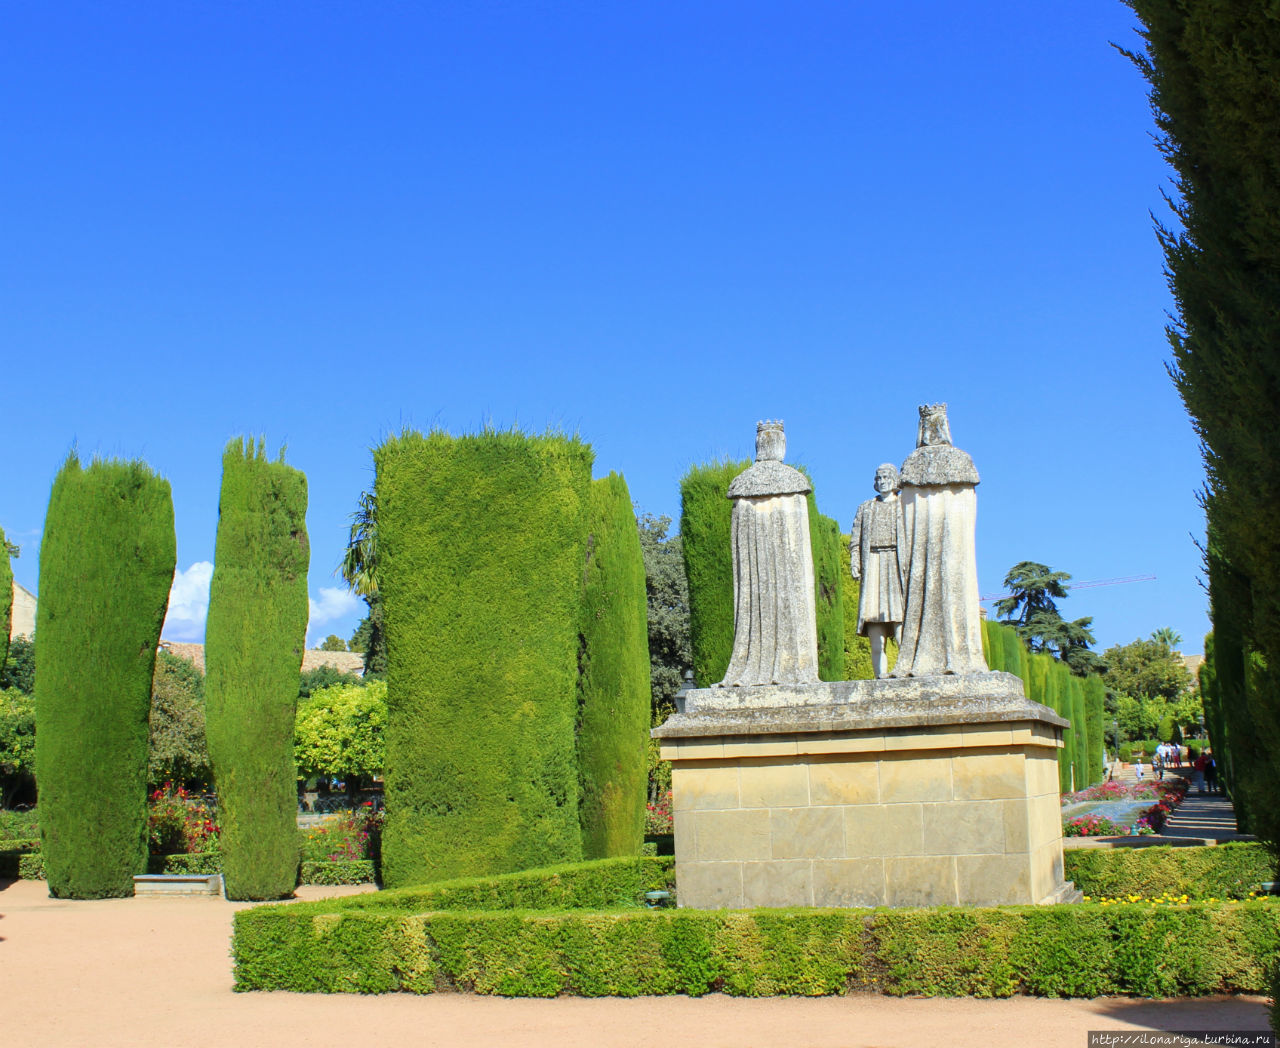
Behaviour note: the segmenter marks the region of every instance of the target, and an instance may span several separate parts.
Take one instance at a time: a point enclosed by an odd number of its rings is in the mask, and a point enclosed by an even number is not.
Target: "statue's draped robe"
[[[860,560],[861,568],[858,613],[856,628],[859,635],[867,636],[866,623],[885,623],[896,624],[902,622],[904,598],[898,536],[901,525],[900,498],[880,499],[876,498],[862,503],[857,511],[851,531],[851,546]]]
[[[968,455],[950,444],[918,447],[902,466],[902,515],[899,538],[906,595],[899,654],[891,676],[897,677],[984,672],[988,669],[983,655],[975,547],[977,471]]]
[[[732,501],[732,551],[735,605],[733,650],[722,686],[748,686],[766,684],[805,684],[818,682],[815,593],[806,493],[811,489],[804,475],[780,462],[763,460],[736,477],[728,490]]]

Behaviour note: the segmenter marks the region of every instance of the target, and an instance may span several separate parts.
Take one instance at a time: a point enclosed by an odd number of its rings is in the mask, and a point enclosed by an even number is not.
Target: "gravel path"
[[[44,881],[0,882],[0,944],[4,998],[0,1042],[5,1045],[179,1048],[194,1046],[341,1048],[416,1046],[595,1048],[602,1046],[765,1046],[853,1048],[860,1046],[915,1046],[1085,1048],[1087,1030],[1214,1029],[1266,1029],[1266,1003],[1262,998],[1246,997],[1151,1002],[1116,998],[1079,1001],[1020,998],[996,1001],[868,997],[801,999],[667,998],[522,1000],[451,994],[367,996],[232,992],[229,953],[231,914],[241,905],[214,898],[144,898],[79,902],[49,900]],[[353,889],[303,888],[305,898],[350,893]]]

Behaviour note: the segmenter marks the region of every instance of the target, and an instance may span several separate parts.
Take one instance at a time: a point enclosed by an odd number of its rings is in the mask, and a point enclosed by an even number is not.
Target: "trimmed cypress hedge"
[[[580,785],[580,817],[583,856],[590,859],[638,854],[644,837],[647,733],[650,725],[650,703],[646,576],[636,520],[625,479],[613,473],[592,483],[580,638],[577,742]]]
[[[591,448],[574,438],[490,431],[455,439],[447,434],[406,432],[375,449],[381,594],[388,656],[387,813],[381,856],[384,883],[393,887],[580,859],[579,788],[575,748],[578,637],[590,492]]]
[[[307,588],[309,548],[305,525],[307,491],[305,475],[280,461],[268,462],[262,442],[230,441],[224,454],[218,531],[206,629],[206,734],[217,787],[227,897],[234,899],[272,899],[291,895],[298,875],[296,776],[293,753],[297,691],[309,611]]]
[[[0,528],[0,669],[4,666],[8,653],[12,620],[13,575],[3,528]]]
[[[1176,847],[1164,846],[1128,848],[1073,848],[1064,851],[1064,877],[1090,897],[1119,897],[1131,894],[1154,896],[1164,894],[1187,895],[1194,899],[1220,898],[1242,898],[1263,883],[1274,879],[1274,868],[1264,844],[1243,842],[1209,846]]]
[[[844,539],[836,520],[819,513],[814,495],[809,492],[810,537],[816,589],[815,607],[820,679],[824,681],[844,681],[845,647],[845,633],[841,547]]]
[[[176,563],[176,543],[170,486],[141,462],[95,461],[85,470],[72,454],[54,480],[41,546],[36,689],[36,769],[40,792],[40,825],[51,896],[69,898],[100,898],[132,895],[134,874],[145,870],[148,729],[154,661]]]
[[[752,463],[727,460],[691,467],[681,482],[681,539],[689,590],[691,650],[695,680],[700,687],[708,687],[723,679],[731,657],[734,637],[734,601],[732,555],[732,502],[726,497],[731,481]],[[815,605],[820,679],[832,681],[846,679],[846,603],[843,596],[846,570],[841,550],[848,544],[835,521],[820,514],[813,490],[808,495],[810,542],[815,578]],[[856,591],[853,617],[856,624]]]
[[[1104,735],[1104,715],[1105,687],[1100,677],[1095,674],[1091,674],[1083,680],[1083,692],[1089,751],[1087,760],[1088,780],[1090,784],[1100,781],[1105,774],[1104,755],[1105,742]]]
[[[708,687],[724,679],[732,653],[734,626],[731,506],[727,493],[731,480],[752,464],[750,460],[726,460],[692,467],[680,482],[681,498],[680,534],[689,592],[690,634],[693,669],[696,685]]]

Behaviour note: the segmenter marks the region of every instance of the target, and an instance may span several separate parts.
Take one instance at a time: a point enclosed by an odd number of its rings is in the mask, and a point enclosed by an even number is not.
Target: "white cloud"
[[[170,594],[168,609],[162,633],[165,639],[183,642],[203,642],[207,614],[210,582],[213,571],[213,564],[206,561],[194,562],[186,571],[176,571]]]
[[[168,609],[162,635],[169,641],[203,642],[208,608],[210,583],[213,571],[212,563],[200,560],[185,570],[176,572],[171,590]],[[349,633],[367,611],[363,599],[342,587],[321,587],[309,601],[308,645],[323,639],[333,625],[343,625]]]
[[[317,591],[319,596],[310,598],[310,621],[308,627],[308,646],[323,638],[322,634],[329,632],[326,627],[341,620],[359,619],[365,615],[365,605],[363,599],[345,588],[337,587],[322,587]],[[355,624],[349,623],[353,630]]]

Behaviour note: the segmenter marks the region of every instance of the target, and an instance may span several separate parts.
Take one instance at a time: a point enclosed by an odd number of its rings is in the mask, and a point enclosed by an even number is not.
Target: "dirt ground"
[[[217,898],[153,898],[75,902],[48,899],[44,881],[0,882],[0,956],[3,992],[0,1040],[7,1048],[27,1045],[150,1048],[289,1046],[477,1046],[581,1048],[604,1046],[828,1046],[840,1048],[903,1046],[1085,1048],[1089,1030],[1267,1029],[1266,1001],[1256,997],[1153,1001],[1108,998],[1084,1001],[1023,998],[996,1001],[865,997],[803,999],[667,998],[522,1000],[448,994],[367,996],[232,992],[229,947],[233,904]],[[348,893],[354,889],[303,888],[305,898]]]

